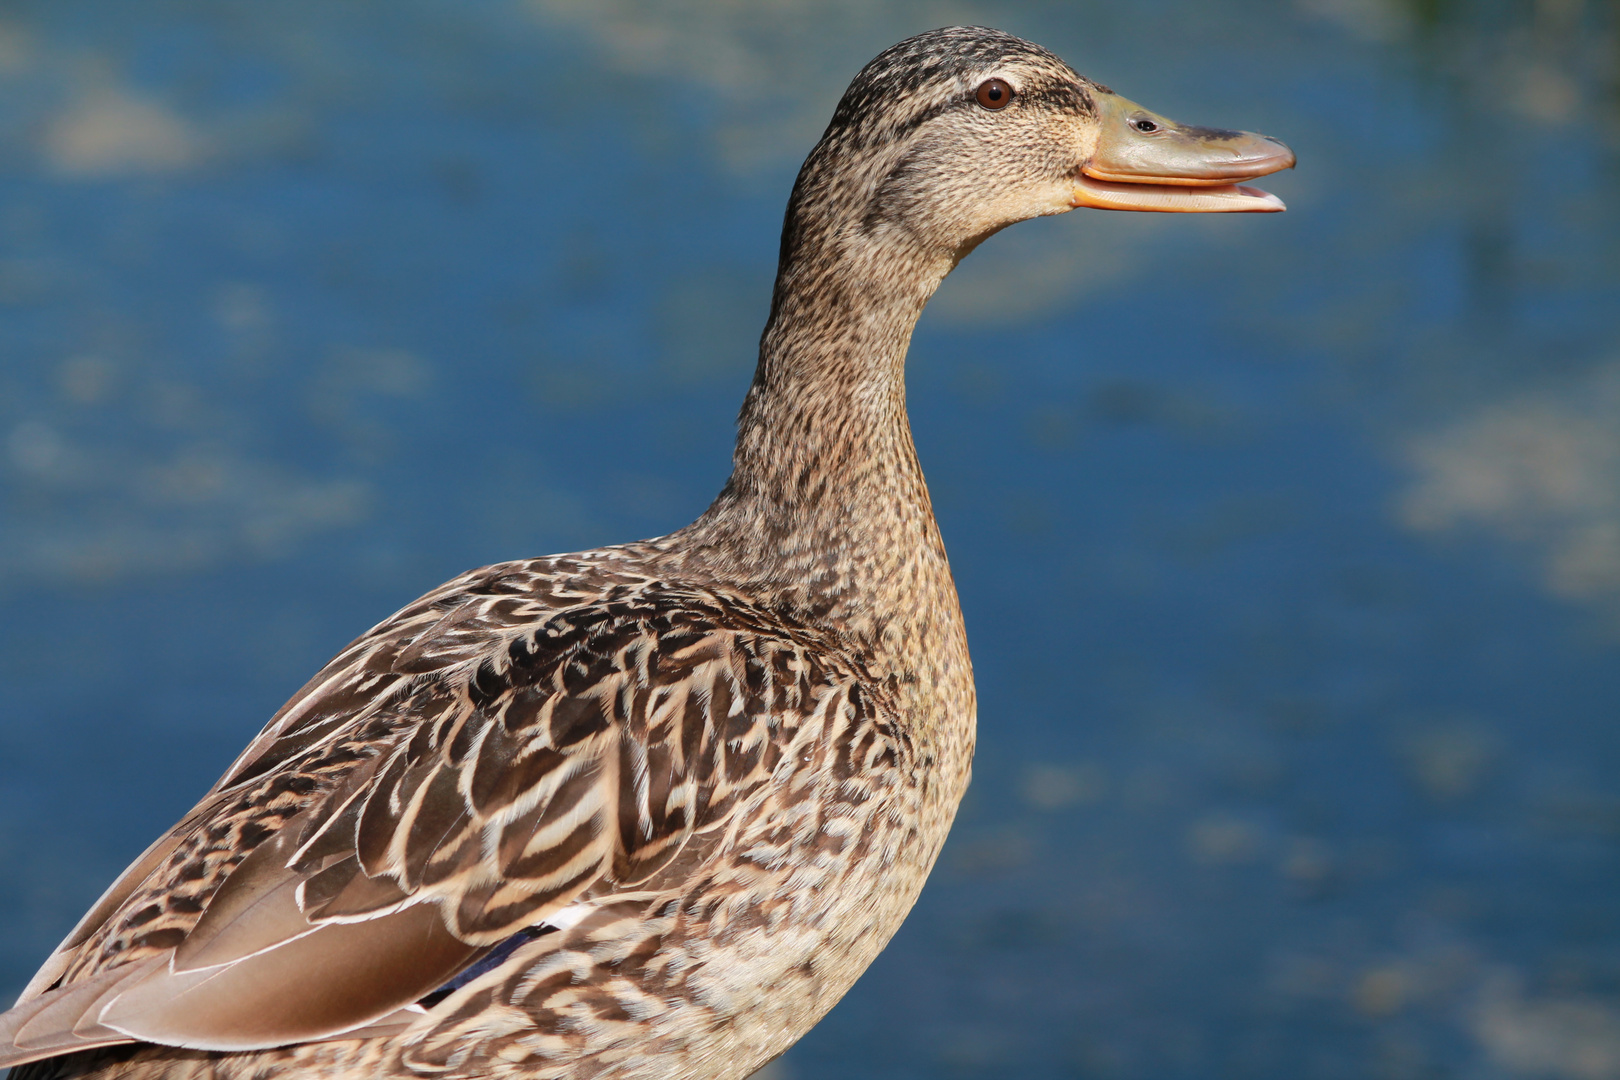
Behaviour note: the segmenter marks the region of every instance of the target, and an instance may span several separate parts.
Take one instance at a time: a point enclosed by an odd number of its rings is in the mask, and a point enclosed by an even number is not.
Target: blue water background
[[[794,1080],[965,1078],[1620,1078],[1620,293],[1620,9],[1592,0],[1154,0],[1138,3],[549,0],[314,2],[11,0],[0,12],[0,994],[13,992],[120,868],[191,805],[279,704],[346,641],[423,591],[474,565],[664,533],[698,514],[727,475],[732,426],[769,296],[782,206],[797,167],[853,71],[893,40],[951,21],[995,24],[1052,47],[1079,69],[1168,116],[1282,136],[1303,164],[1272,182],[1289,214],[1208,218],[1081,212],[1010,229],[968,259],[923,317],[910,355],[910,413],[963,599],[981,694],[981,746],[973,788],[935,877],[895,942],[840,1006],[775,1068]]]

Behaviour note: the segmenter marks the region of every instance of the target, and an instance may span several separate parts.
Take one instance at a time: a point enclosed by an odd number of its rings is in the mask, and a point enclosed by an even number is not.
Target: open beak
[[[1287,207],[1273,194],[1238,183],[1295,166],[1295,154],[1280,141],[1257,134],[1177,124],[1115,94],[1097,94],[1101,115],[1101,132],[1094,154],[1077,175],[1072,205],[1117,210],[1172,212],[1279,212]]]

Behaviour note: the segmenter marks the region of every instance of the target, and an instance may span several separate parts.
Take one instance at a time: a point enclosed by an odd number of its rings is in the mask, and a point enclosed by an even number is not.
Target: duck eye
[[[990,110],[999,110],[1005,107],[1012,99],[1014,92],[1010,85],[1002,79],[993,78],[980,85],[976,93],[976,100],[983,107]]]
[[[1159,125],[1150,120],[1144,118],[1133,121],[1132,126],[1141,133],[1151,133],[1159,130]]]

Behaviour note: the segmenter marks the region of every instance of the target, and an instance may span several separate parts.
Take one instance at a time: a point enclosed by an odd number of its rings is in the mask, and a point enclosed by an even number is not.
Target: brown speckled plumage
[[[25,1061],[15,1080],[413,1076],[736,1080],[783,1051],[836,1002],[892,936],[925,882],[968,782],[976,716],[973,680],[958,602],[905,415],[903,364],[914,321],[945,274],[985,236],[1017,220],[1070,208],[1068,189],[1097,142],[1098,88],[1042,49],[993,30],[952,27],[892,47],[858,74],[800,174],[786,214],[777,284],[754,381],[741,412],[733,476],[709,510],[687,529],[651,541],[477,569],[425,596],[352,643],[285,706],[191,814],[129,869],[62,945],[0,1025],[0,1062]],[[994,75],[1018,89],[1013,106],[995,112],[974,104],[975,87]]]

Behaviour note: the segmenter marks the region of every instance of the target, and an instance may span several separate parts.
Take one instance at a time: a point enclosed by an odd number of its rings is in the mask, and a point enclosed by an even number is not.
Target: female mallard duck
[[[959,605],[906,420],[902,366],[914,323],[943,276],[985,237],[1016,221],[1082,206],[1167,211],[1282,210],[1275,197],[1233,183],[1292,165],[1288,148],[1257,135],[1177,126],[1081,77],[1048,51],[992,29],[951,28],[920,35],[883,52],[856,77],[799,174],[786,214],[776,286],[756,375],[741,411],[733,476],[694,524],[660,539],[473,570],[420,599],[355,641],[290,700],[193,811],[128,869],[60,946],[0,1023],[0,1066],[32,1062],[14,1077],[440,1077],[739,1079],[781,1053],[836,1002],[896,931],[933,865],[968,781],[975,731],[974,687]]]

